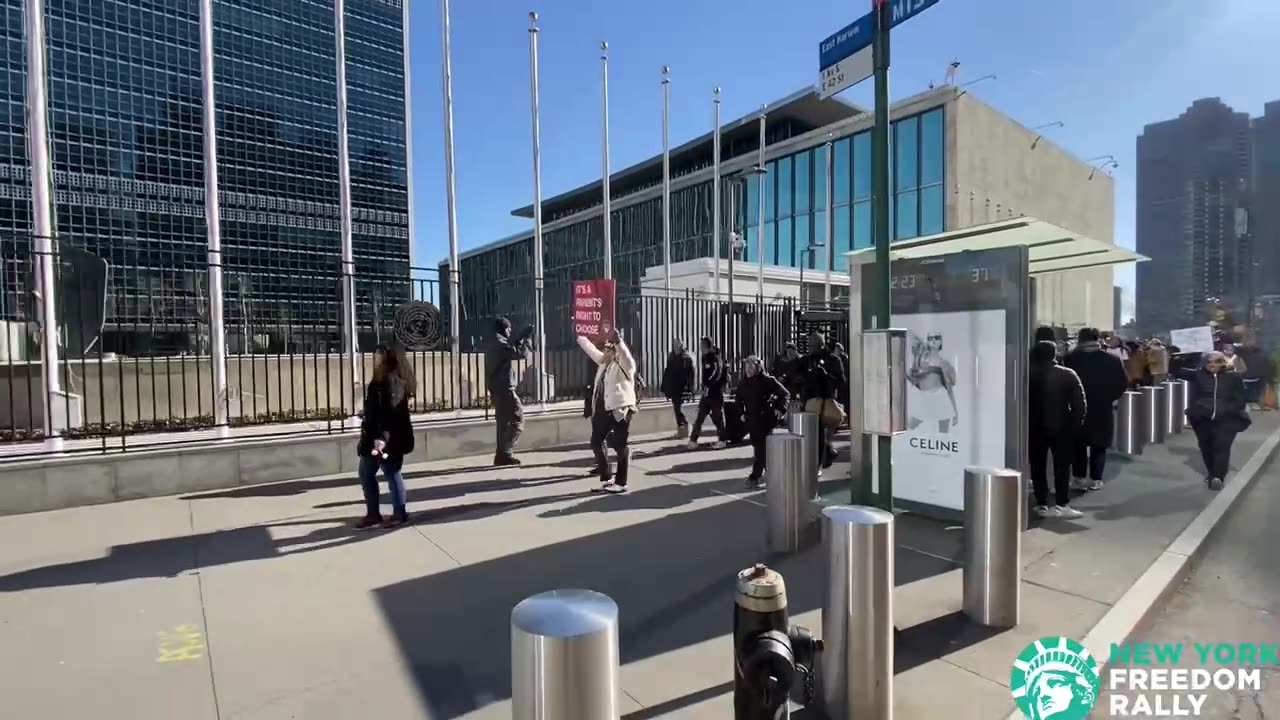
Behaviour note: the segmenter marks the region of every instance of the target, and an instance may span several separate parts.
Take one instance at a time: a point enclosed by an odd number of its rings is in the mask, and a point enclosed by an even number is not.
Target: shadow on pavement
[[[794,615],[821,607],[826,561],[819,549],[770,561],[765,544],[763,509],[751,503],[732,501],[693,511],[672,513],[658,519],[533,549],[376,589],[374,594],[414,676],[426,708],[436,718],[454,718],[510,697],[510,611],[523,598],[552,589],[586,587],[610,595],[620,607],[620,651],[623,664],[655,657],[731,633],[736,572],[766,559],[786,577],[790,611]],[[683,486],[582,503],[594,509],[639,500],[642,506],[663,508],[683,506],[696,496],[706,499],[706,488]],[[902,585],[954,569],[955,563],[916,552],[896,553],[896,580]],[[727,678],[730,659],[714,669],[690,664],[690,659],[668,658],[668,673],[712,673]]]
[[[328,549],[377,537],[382,531],[359,532],[351,528],[352,518],[324,518],[258,525],[114,546],[105,557],[46,566],[0,576],[0,593],[87,584],[104,584],[142,578],[167,578],[201,568]],[[301,536],[273,538],[269,528],[294,526],[323,525]]]
[[[573,480],[582,480],[584,476],[577,474],[528,479],[517,477],[424,487],[411,488],[406,491],[406,499],[410,512],[414,512],[412,505],[416,503],[457,498],[472,494],[496,492],[525,488],[534,488],[562,483]],[[351,499],[317,504],[314,508],[321,509],[363,505],[363,500],[358,493]],[[404,474],[406,480],[434,477],[437,473],[423,471]]]
[[[959,610],[904,629],[895,629],[894,640],[895,646],[894,673],[898,674],[987,640],[1005,631],[981,626],[972,622]]]
[[[728,493],[744,490],[744,481],[735,479],[694,485],[681,483],[629,489],[625,494],[592,493],[582,502],[566,508],[546,510],[538,515],[542,518],[552,518],[596,512],[616,512],[642,509],[661,510],[675,509],[699,500],[707,499],[708,492]]]

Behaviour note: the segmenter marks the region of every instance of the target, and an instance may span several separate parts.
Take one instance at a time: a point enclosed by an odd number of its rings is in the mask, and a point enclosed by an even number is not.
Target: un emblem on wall
[[[397,307],[394,320],[394,333],[398,341],[408,349],[421,351],[437,349],[441,339],[441,321],[439,309],[431,303],[420,301],[411,301]]]

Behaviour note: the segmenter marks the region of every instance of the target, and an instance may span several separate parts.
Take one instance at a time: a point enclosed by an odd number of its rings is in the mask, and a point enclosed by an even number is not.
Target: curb
[[[1181,581],[1215,529],[1245,491],[1255,483],[1262,468],[1280,446],[1280,429],[1268,436],[1235,476],[1158,557],[1138,579],[1086,634],[1080,642],[1095,658],[1100,672],[1105,668],[1111,645],[1122,643],[1138,628],[1153,608]],[[1025,720],[1025,715],[1016,707],[1006,720]]]

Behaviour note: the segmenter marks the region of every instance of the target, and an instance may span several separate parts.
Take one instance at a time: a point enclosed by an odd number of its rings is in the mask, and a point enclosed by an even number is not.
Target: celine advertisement
[[[894,314],[892,326],[907,329],[907,362],[906,431],[893,439],[894,495],[901,500],[961,511],[963,507],[963,479],[966,466],[1006,467],[1006,373],[1007,319],[1005,310],[979,310],[966,312]]]

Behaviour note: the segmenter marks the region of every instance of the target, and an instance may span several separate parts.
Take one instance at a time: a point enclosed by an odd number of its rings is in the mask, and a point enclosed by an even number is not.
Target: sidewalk
[[[5,710],[15,717],[184,718],[351,718],[372,711],[398,718],[510,718],[509,612],[526,595],[558,587],[591,587],[615,597],[621,607],[623,713],[628,718],[730,718],[733,575],[766,556],[761,492],[742,492],[750,448],[696,452],[673,449],[673,442],[643,439],[629,495],[592,495],[588,453],[583,446],[525,453],[525,467],[495,470],[474,459],[409,466],[409,498],[417,524],[392,532],[354,533],[346,525],[363,511],[353,477],[340,476],[0,518],[0,685]],[[1199,477],[1191,435],[1184,434],[1132,462],[1113,461],[1111,485],[1076,502],[1087,518],[1049,523],[1024,535],[1024,623],[1000,635],[978,631],[960,619],[960,529],[903,514],[897,530],[897,718],[1003,718],[1013,707],[1007,684],[1011,660],[1031,639],[1058,634],[1083,636],[1211,498]],[[786,578],[794,621],[819,630],[824,558],[814,551],[771,562]],[[1280,420],[1264,414],[1237,444],[1237,465],[1243,465]],[[827,471],[827,487],[847,482],[847,464]]]

